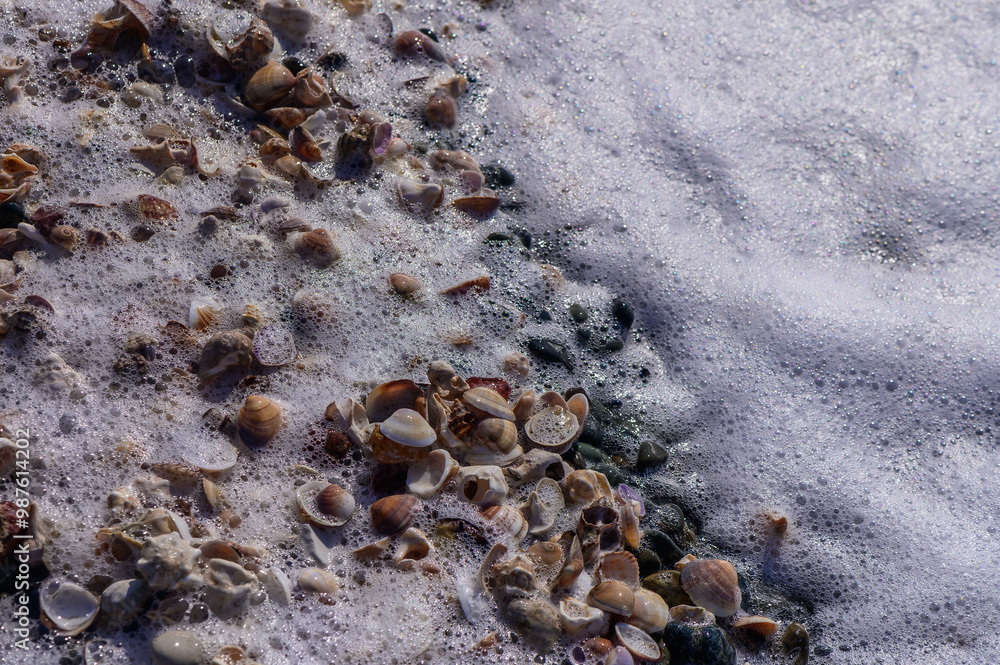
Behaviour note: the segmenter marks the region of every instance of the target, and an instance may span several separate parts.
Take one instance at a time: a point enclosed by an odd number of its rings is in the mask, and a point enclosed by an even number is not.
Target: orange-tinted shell
[[[245,402],[238,415],[237,422],[239,434],[244,443],[248,445],[262,445],[268,442],[276,434],[282,423],[282,414],[280,406],[275,402],[267,398],[256,395],[251,395],[246,398]]]
[[[424,459],[430,451],[430,447],[415,447],[394,441],[380,431],[380,425],[376,425],[372,432],[369,440],[374,458],[379,462],[387,464],[412,463],[418,462]]]
[[[742,601],[736,569],[727,561],[715,559],[699,559],[688,563],[681,570],[681,585],[695,604],[705,608],[715,615],[721,617],[729,617],[738,610]]]
[[[621,582],[615,581],[601,582],[593,588],[588,596],[588,602],[594,606],[614,614],[627,617],[631,614],[634,607],[634,594],[631,588]]]
[[[259,110],[280,100],[292,90],[296,82],[295,76],[284,66],[276,62],[268,62],[251,77],[246,86],[245,93],[247,101],[251,107],[255,107]]]
[[[386,497],[375,502],[370,509],[373,525],[380,533],[391,534],[398,533],[405,530],[414,519],[414,510],[418,503],[417,497],[407,494]]]

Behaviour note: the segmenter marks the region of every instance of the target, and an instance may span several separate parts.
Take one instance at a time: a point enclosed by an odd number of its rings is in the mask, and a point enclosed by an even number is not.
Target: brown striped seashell
[[[244,93],[249,106],[255,110],[261,111],[286,96],[296,86],[296,78],[288,69],[279,63],[271,61],[256,71],[247,83]]]
[[[491,417],[481,420],[476,426],[474,432],[474,438],[481,444],[494,451],[502,453],[509,453],[517,445],[518,439],[517,429],[513,422],[502,418]]]
[[[504,398],[494,390],[484,387],[470,388],[462,394],[462,400],[470,411],[480,418],[486,418],[490,417],[499,418],[513,422],[515,419],[514,414]]]
[[[431,451],[424,459],[414,464],[408,469],[406,480],[407,489],[412,493],[423,498],[427,498],[442,491],[446,484],[456,476],[460,467],[459,463],[445,450],[440,449]]]
[[[298,126],[291,130],[289,137],[289,145],[292,153],[306,162],[312,163],[321,161],[323,158],[322,152],[312,135],[305,128]]]
[[[614,614],[626,617],[631,614],[634,606],[634,593],[630,587],[621,582],[615,581],[599,582],[588,594],[588,602],[594,606]]]
[[[384,464],[411,464],[423,460],[430,452],[429,446],[422,446],[418,447],[396,442],[381,432],[382,424],[374,425],[368,440],[374,459]]]
[[[661,596],[644,588],[634,589],[634,605],[632,613],[626,620],[626,622],[639,628],[650,634],[662,631],[669,620],[669,611],[666,603]]]
[[[292,96],[295,102],[306,108],[323,108],[331,106],[333,102],[325,80],[315,69],[308,67],[299,72],[296,76]]]
[[[398,563],[405,560],[419,561],[427,557],[432,548],[430,543],[424,534],[414,527],[410,527],[399,537],[400,547],[393,559]]]
[[[562,568],[559,573],[553,580],[550,586],[552,590],[562,587],[568,587],[574,584],[584,569],[585,563],[579,538],[576,534],[572,534],[572,541],[567,551],[565,560]]]
[[[422,286],[419,280],[412,276],[404,273],[392,273],[389,277],[389,281],[392,288],[397,294],[404,296],[409,296],[421,290]]]
[[[530,417],[524,425],[524,432],[529,441],[536,446],[560,454],[566,452],[576,440],[579,435],[580,429],[579,421],[574,413],[557,405],[553,405],[542,410]]]
[[[237,416],[237,426],[241,440],[248,445],[256,446],[265,444],[273,438],[281,427],[283,418],[281,408],[275,401],[256,395],[250,395],[246,399]]]
[[[742,601],[742,595],[739,587],[736,569],[727,561],[716,559],[700,559],[687,563],[681,571],[681,585],[695,604],[705,608],[718,617],[729,617],[738,610]]]
[[[74,227],[66,225],[61,225],[53,228],[50,237],[53,242],[71,252],[75,249],[78,241],[78,233]]]
[[[217,322],[221,314],[219,305],[212,298],[197,298],[193,300],[189,309],[189,327],[194,330],[199,331],[203,331],[207,329]]]
[[[629,552],[622,551],[603,554],[599,560],[596,573],[599,581],[608,581],[612,580],[619,581],[633,588],[637,587],[639,583],[639,568],[635,556]]]
[[[645,661],[660,661],[661,651],[655,640],[643,630],[633,625],[626,623],[618,623],[615,627],[615,636],[618,643],[626,648],[633,657]]]
[[[589,605],[571,597],[561,599],[559,606],[559,613],[563,634],[575,640],[587,637],[601,636],[607,633],[610,623],[610,616],[603,609]]]
[[[528,525],[522,514],[517,510],[509,506],[497,505],[488,508],[482,511],[482,516],[496,526],[499,531],[513,539],[515,543],[520,543],[526,536],[528,532]]]
[[[327,267],[341,258],[341,252],[334,242],[334,237],[325,229],[319,228],[303,233],[290,233],[286,242],[299,256],[319,267]]]
[[[485,218],[490,216],[496,211],[500,204],[500,200],[496,193],[487,188],[483,187],[471,196],[457,198],[452,200],[453,207],[474,217],[479,218]]]
[[[460,499],[484,507],[499,504],[506,496],[509,490],[499,466],[484,465],[482,466],[470,466],[460,469],[456,481],[458,495]]]
[[[733,622],[733,627],[738,628],[755,633],[765,637],[774,633],[778,630],[779,626],[778,622],[766,617],[758,615],[751,615],[741,617]]]
[[[609,482],[604,474],[590,470],[579,469],[569,473],[560,484],[568,503],[589,503],[598,498],[610,498],[613,494]]]
[[[554,566],[563,561],[563,553],[562,549],[556,542],[550,541],[538,541],[529,547],[526,554],[541,566]]]
[[[321,481],[313,481],[300,486],[295,494],[300,514],[307,521],[318,526],[331,527],[339,527],[348,521],[356,508],[356,503],[354,497],[338,485]]]
[[[378,532],[391,535],[405,530],[414,519],[414,513],[418,503],[417,497],[406,494],[389,496],[375,502],[370,509],[373,525]]]
[[[365,399],[365,410],[370,422],[381,422],[400,409],[415,409],[416,399],[424,393],[412,380],[402,379],[381,384],[371,391]]]
[[[384,557],[392,538],[387,537],[353,551],[354,558],[363,563],[372,563]]]

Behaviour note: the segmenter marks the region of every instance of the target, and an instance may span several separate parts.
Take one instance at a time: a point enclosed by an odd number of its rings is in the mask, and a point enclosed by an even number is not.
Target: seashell
[[[627,618],[626,622],[639,628],[648,633],[655,633],[663,630],[670,618],[667,603],[657,594],[644,588],[634,589],[634,604],[632,614]]]
[[[484,275],[463,282],[442,291],[442,295],[464,295],[470,292],[481,293],[489,291],[491,284],[489,276]]]
[[[614,580],[622,582],[633,588],[637,587],[639,583],[639,567],[635,556],[629,552],[612,552],[602,555],[599,561],[596,572],[599,580],[604,581]]]
[[[338,485],[319,481],[313,481],[300,486],[295,494],[300,514],[304,519],[318,526],[333,527],[340,527],[349,520],[355,510],[356,504],[354,497]]]
[[[331,106],[333,101],[323,76],[313,68],[308,67],[297,73],[294,89],[292,93],[295,102],[306,108],[321,108]]]
[[[519,458],[523,455],[523,450],[520,445],[516,445],[510,450],[504,453],[495,451],[481,444],[475,444],[465,452],[463,460],[466,464],[504,467]]]
[[[130,625],[134,622],[144,613],[148,603],[153,598],[153,593],[145,583],[136,579],[127,579],[115,582],[108,586],[102,594],[100,604],[102,616],[114,627],[125,627]]]
[[[427,372],[428,379],[431,384],[441,390],[445,391],[445,399],[452,400],[456,399],[469,389],[468,385],[455,371],[449,364],[443,361],[438,360],[430,362]]]
[[[396,563],[406,560],[418,561],[424,559],[430,552],[432,548],[430,543],[424,534],[416,528],[410,527],[399,537],[401,546],[394,557]]]
[[[205,649],[199,637],[193,632],[178,630],[169,630],[161,633],[153,639],[151,646],[152,665],[200,665],[208,661]]]
[[[504,610],[504,616],[508,623],[534,648],[541,652],[548,652],[561,637],[562,626],[558,613],[549,601],[541,598],[518,598],[508,603]]]
[[[440,205],[443,199],[443,188],[437,183],[417,183],[404,179],[398,179],[396,185],[396,190],[403,203],[418,211],[427,211]]]
[[[272,439],[281,427],[283,419],[281,407],[275,401],[256,395],[250,395],[246,399],[237,416],[237,426],[241,440],[248,445],[255,446],[263,445]]]
[[[497,466],[471,466],[460,469],[456,482],[460,499],[483,507],[498,504],[506,497],[508,490],[501,468]]]
[[[365,431],[369,426],[369,420],[366,411],[357,401],[350,399],[339,403],[335,401],[328,406],[325,412],[325,417],[339,424],[353,444],[357,446],[361,445],[367,438]]]
[[[631,504],[627,504],[623,503],[619,496],[618,501],[620,508],[619,512],[621,520],[620,528],[626,543],[633,549],[638,549],[643,534],[638,524],[639,520]]]
[[[374,528],[381,533],[392,535],[406,529],[414,519],[414,514],[418,504],[418,498],[412,495],[404,494],[388,496],[377,501],[370,507],[370,511]]]
[[[375,425],[369,437],[369,442],[374,458],[384,464],[398,464],[419,462],[429,454],[429,446],[412,446],[394,441],[381,432],[381,425]]]
[[[610,498],[612,494],[609,482],[604,474],[590,470],[581,469],[569,472],[560,484],[568,503],[589,503],[600,497]]]
[[[517,444],[518,436],[516,427],[512,421],[490,416],[478,422],[474,431],[474,436],[477,441],[491,450],[502,453],[509,453]]]
[[[201,583],[201,578],[192,571],[202,553],[184,541],[178,533],[173,532],[149,538],[143,545],[136,568],[152,589],[172,589],[189,586],[195,586]]]
[[[603,665],[634,665],[635,662],[630,652],[624,647],[618,646],[610,649],[607,653],[607,655]],[[608,642],[609,646],[612,643]]]
[[[566,409],[574,415],[577,419],[581,433],[589,415],[590,407],[588,398],[582,392],[573,394],[566,402]]]
[[[738,610],[742,601],[742,594],[738,584],[738,577],[735,568],[727,561],[716,559],[699,559],[687,563],[681,571],[681,585],[695,604],[705,608],[715,615],[721,617],[729,617]]]
[[[422,286],[419,280],[414,277],[404,273],[392,273],[389,277],[389,281],[392,288],[397,294],[404,296],[409,296],[421,290]]]
[[[620,645],[625,647],[635,658],[652,661],[660,661],[661,651],[655,640],[648,634],[636,626],[626,623],[618,623],[615,627],[615,636]]]
[[[774,633],[778,630],[779,626],[778,622],[766,617],[758,615],[750,615],[738,618],[732,623],[733,627],[752,632],[765,637]]]
[[[556,391],[545,391],[539,398],[539,402],[543,408],[551,406],[558,406],[564,409],[568,409],[568,405],[564,397]]]
[[[474,217],[479,218],[483,218],[491,216],[497,209],[501,202],[498,196],[490,189],[483,187],[477,191],[474,195],[453,199],[452,202],[453,207]]]
[[[676,605],[669,608],[670,622],[682,623],[691,627],[698,627],[714,625],[716,622],[715,615],[703,607],[687,605]]]
[[[240,565],[225,559],[211,559],[208,561],[209,577],[208,583],[204,588],[204,596],[206,603],[215,615],[221,618],[231,618],[243,612],[249,604],[251,595],[259,585],[256,577]]]
[[[325,229],[319,228],[306,232],[300,233],[294,232],[289,234],[286,242],[300,257],[320,267],[328,267],[341,257],[341,252],[334,242],[334,237]]]
[[[513,422],[515,419],[514,414],[502,396],[493,389],[482,387],[467,389],[462,395],[462,400],[471,412],[481,419],[490,417],[503,419]]]
[[[275,45],[275,40],[270,28],[261,20],[255,17],[246,31],[232,40],[225,48],[226,59],[237,71],[246,71],[272,52]]]
[[[179,217],[177,209],[169,202],[150,195],[142,194],[137,197],[140,217],[146,221],[155,220],[164,220]]]
[[[90,627],[97,615],[101,607],[99,599],[85,589],[73,583],[51,579],[39,589],[39,605],[41,610],[43,623],[65,635],[75,635]]]
[[[402,445],[418,448],[428,447],[435,442],[437,437],[436,433],[419,413],[409,408],[400,408],[378,426],[380,433],[393,441]]]
[[[363,124],[355,127],[341,135],[337,142],[335,154],[335,163],[337,177],[342,180],[357,180],[368,174],[374,164],[374,160],[370,150],[369,126]]]
[[[292,107],[275,107],[264,112],[265,116],[277,127],[284,129],[291,129],[298,126],[305,121],[309,114],[303,109]]]
[[[246,367],[252,362],[253,342],[239,331],[228,331],[214,334],[205,345],[201,353],[199,378],[204,386],[231,367],[241,366]]]
[[[589,564],[594,562],[602,553],[610,552],[618,549],[621,543],[621,536],[618,512],[606,503],[606,499],[601,499],[581,512],[578,529],[581,540],[581,545],[585,561]]]
[[[599,608],[589,605],[571,597],[567,597],[559,602],[559,614],[563,633],[575,641],[587,637],[604,635],[608,630],[610,623],[610,617],[606,612]]]
[[[456,125],[458,109],[455,99],[445,91],[441,89],[436,89],[431,94],[427,102],[425,109],[425,116],[430,127],[452,129]]]
[[[296,81],[295,76],[285,67],[279,63],[271,61],[257,70],[247,83],[244,94],[249,106],[255,110],[261,111],[283,98],[294,88]]]
[[[552,541],[538,541],[529,547],[527,551],[528,556],[541,566],[554,566],[562,562],[563,558],[563,551],[557,543]]]
[[[202,558],[206,560],[215,559],[221,559],[242,565],[242,557],[238,551],[231,545],[221,540],[211,540],[203,543],[200,547]]]
[[[525,434],[529,441],[535,445],[544,449],[561,454],[567,451],[577,439],[580,429],[579,422],[573,413],[559,406],[551,406],[535,414],[528,419],[524,427]]]
[[[289,144],[291,152],[306,162],[317,162],[323,160],[322,152],[311,134],[300,126],[293,128],[289,137]]]
[[[412,380],[402,379],[381,384],[371,391],[365,399],[365,411],[370,422],[382,422],[400,409],[414,409],[418,398],[424,393]]]
[[[494,524],[500,532],[507,536],[511,537],[515,543],[519,543],[524,539],[528,532],[528,525],[521,512],[511,507],[502,505],[496,505],[488,508],[482,511],[482,516]]]
[[[682,571],[687,564],[697,560],[695,556],[691,554],[687,554],[684,556],[674,564],[674,568],[679,571]]]
[[[192,301],[189,312],[189,328],[199,331],[205,330],[214,324],[218,319],[221,313],[218,303],[210,298],[197,298]]]
[[[292,598],[291,593],[291,585],[290,581],[283,571],[276,567],[269,567],[263,569],[256,574],[269,598],[274,602],[282,606],[287,607],[290,603]]]
[[[626,617],[630,615],[634,607],[634,594],[631,588],[624,583],[612,580],[598,583],[590,592],[588,596],[588,602],[594,606],[614,614]]]
[[[498,581],[495,573],[497,564],[508,553],[508,548],[502,543],[495,543],[487,553],[480,566],[478,578],[481,588],[487,592],[492,592],[497,587]]]
[[[558,482],[564,479],[569,467],[558,454],[540,449],[533,449],[527,453],[517,465],[505,468],[505,473],[509,480],[509,485],[513,487],[537,481],[543,478],[550,478]]]
[[[795,665],[804,665],[808,662],[809,644],[809,635],[805,626],[798,622],[791,622],[782,635],[781,642],[785,656],[797,655],[794,661]]]
[[[353,551],[354,558],[363,563],[371,563],[383,557],[391,542],[391,538],[387,537]]]
[[[262,5],[260,17],[275,29],[297,39],[302,39],[311,28],[314,20],[314,14],[302,6],[298,0],[268,0]]]
[[[394,44],[397,55],[408,58],[415,58],[423,55],[431,59],[443,62],[447,62],[447,55],[437,42],[421,32],[417,31],[405,31],[397,37]]]
[[[335,575],[325,570],[319,568],[311,567],[302,571],[298,578],[299,585],[302,590],[308,593],[322,593],[331,594],[337,592],[340,587],[339,583]]]
[[[533,390],[530,389],[521,394],[514,406],[513,411],[517,423],[525,423],[532,414],[536,401],[536,396]]]
[[[180,491],[185,492],[192,491],[201,479],[201,475],[199,471],[183,464],[169,463],[159,463],[151,465],[150,470],[156,475],[169,481],[172,487]]]
[[[526,355],[517,352],[513,352],[504,356],[503,365],[504,371],[510,374],[515,373],[526,379],[530,371],[530,362]],[[519,418],[519,422],[523,422],[523,419]],[[533,391],[526,391],[531,393],[534,395]],[[517,413],[516,407],[514,412]],[[528,412],[530,415],[530,407]]]
[[[53,228],[50,235],[52,242],[61,246],[68,251],[72,252],[76,246],[78,241],[78,233],[74,227],[66,225],[61,225]]]
[[[459,470],[459,463],[445,450],[433,450],[422,460],[410,466],[407,472],[406,481],[407,489],[412,493],[423,498],[428,498],[441,491],[448,482],[455,477]]]
[[[276,160],[291,153],[292,149],[288,141],[282,138],[270,138],[262,144],[258,151],[259,157],[269,157]],[[260,181],[251,175],[252,181],[248,179],[246,188],[243,185],[243,180],[241,175],[240,185],[241,192],[245,197],[250,198],[251,188]],[[254,167],[244,166],[241,170],[242,175],[244,169],[254,169]]]
[[[505,401],[509,400],[511,392],[511,388],[508,382],[501,378],[477,377],[468,377],[467,382],[470,388],[476,388],[483,387],[488,388],[498,393]]]
[[[550,589],[554,589],[562,587],[568,587],[573,585],[584,569],[585,563],[579,538],[576,534],[572,534],[572,541],[567,551],[565,560],[562,568],[550,585]]]
[[[528,502],[521,508],[525,513],[529,526],[529,533],[536,535],[544,534],[551,528],[565,507],[562,492],[557,482],[550,478],[542,478],[537,484],[535,489],[529,496]]]

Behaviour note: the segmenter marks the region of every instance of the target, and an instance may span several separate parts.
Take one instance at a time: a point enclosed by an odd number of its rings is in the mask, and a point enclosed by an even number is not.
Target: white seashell
[[[455,371],[447,362],[438,360],[430,362],[427,372],[427,376],[430,383],[439,389],[445,391],[444,399],[453,400],[462,395],[465,391],[469,390],[469,386]]]
[[[460,499],[483,507],[498,504],[506,497],[508,490],[501,468],[497,466],[471,466],[460,469],[457,479],[457,492]]]
[[[66,635],[76,635],[91,626],[100,609],[100,600],[87,590],[73,583],[50,579],[39,591],[39,604],[44,616],[57,630]]]
[[[299,510],[304,519],[319,526],[332,527],[339,527],[348,521],[356,508],[356,503],[354,497],[337,485],[320,481],[313,481],[300,486],[295,494]]]
[[[529,526],[529,532],[533,535],[541,535],[550,530],[565,507],[565,503],[562,491],[557,482],[550,478],[542,478],[537,484],[535,489],[529,496],[528,502],[521,508],[525,513]]]
[[[456,579],[456,592],[460,602],[463,612],[470,623],[474,625],[481,623],[486,616],[490,608],[488,599],[482,592],[477,590],[473,585],[460,579]]]
[[[369,419],[364,407],[353,399],[341,401],[334,401],[327,407],[325,417],[339,425],[344,431],[355,446],[361,446],[367,439],[366,430],[369,426]]]
[[[432,549],[431,544],[423,533],[414,527],[410,527],[399,537],[400,547],[393,559],[398,563],[405,560],[411,560],[418,561],[423,559],[428,556]]]
[[[636,658],[652,661],[658,661],[661,656],[661,651],[655,640],[643,630],[627,623],[618,623],[615,627],[615,635],[619,644],[624,647]]]
[[[604,665],[635,665],[635,661],[630,653],[625,647],[617,646],[608,651],[607,656],[604,662]],[[608,642],[609,646],[612,643]]]
[[[299,0],[267,0],[262,7],[260,17],[274,29],[296,39],[302,39],[311,28],[315,17],[313,13],[301,6]]]
[[[298,580],[300,588],[304,591],[310,593],[334,593],[339,590],[340,586],[336,576],[325,570],[313,567],[309,567],[300,573]]]
[[[397,191],[401,200],[412,209],[426,211],[439,206],[443,198],[443,188],[435,183],[418,183],[403,179],[397,181]]]
[[[558,454],[538,448],[529,451],[518,464],[505,468],[505,473],[509,479],[509,485],[513,487],[538,481],[543,477],[561,481],[573,470],[562,459]]]
[[[159,634],[151,643],[151,652],[153,665],[187,665],[200,664],[207,661],[207,656],[203,645],[200,639],[195,633],[181,630],[169,630]]]
[[[257,576],[268,596],[272,601],[282,606],[288,606],[292,600],[291,591],[291,582],[282,570],[276,567],[269,567],[260,571]]]
[[[397,410],[387,419],[379,425],[379,430],[384,436],[401,445],[419,448],[428,447],[436,441],[437,434],[420,414],[410,408],[403,408]]]
[[[445,484],[459,472],[459,463],[445,450],[433,450],[424,459],[410,466],[407,473],[406,485],[410,492],[423,498],[427,498],[441,491]]]
[[[192,301],[189,311],[189,328],[198,331],[204,331],[210,327],[218,321],[221,313],[221,306],[213,299],[209,297],[199,297]]]
[[[513,352],[505,356],[503,363],[504,370],[510,373],[518,373],[522,378],[526,378],[530,372],[530,361],[524,354],[517,352]]]
[[[644,588],[634,590],[634,604],[632,613],[625,621],[651,634],[662,631],[670,618],[667,604],[660,595]]]
[[[575,640],[587,637],[604,635],[608,630],[610,623],[610,617],[608,613],[598,608],[586,604],[572,597],[567,597],[560,601],[559,608],[559,614],[562,625],[563,633]]]
[[[201,581],[200,577],[192,572],[201,554],[200,550],[186,543],[178,533],[170,533],[148,539],[142,548],[136,569],[145,579],[149,586],[154,589],[172,589],[188,586],[197,586]]]
[[[524,430],[527,437],[533,444],[544,449],[561,454],[570,448],[577,438],[580,427],[576,416],[568,410],[557,405],[553,405],[535,414],[525,423]]]
[[[330,564],[330,548],[323,540],[312,525],[308,523],[301,523],[299,526],[299,536],[306,550],[315,561],[325,566]]]
[[[462,400],[470,410],[477,416],[483,418],[491,417],[514,421],[516,417],[504,398],[494,390],[484,387],[477,387],[465,391],[462,395]]]

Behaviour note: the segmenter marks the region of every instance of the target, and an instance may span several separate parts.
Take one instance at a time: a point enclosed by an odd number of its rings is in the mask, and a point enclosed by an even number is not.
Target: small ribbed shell
[[[580,427],[578,419],[572,412],[557,405],[553,405],[535,414],[525,423],[524,430],[527,437],[534,445],[560,454],[566,451],[576,439]]]
[[[520,543],[526,536],[528,532],[528,524],[521,512],[509,506],[501,505],[492,506],[482,511],[482,516],[496,526],[504,535],[512,538],[515,543]]]
[[[663,630],[670,617],[668,607],[662,597],[655,593],[642,588],[634,590],[634,605],[632,613],[625,621],[649,633],[655,633]]]
[[[296,493],[297,504],[301,515],[305,520],[319,526],[330,527],[339,527],[348,521],[356,508],[356,502],[352,495],[338,485],[321,481],[313,481],[300,486]]]
[[[615,627],[615,636],[619,644],[624,647],[636,658],[649,661],[659,661],[661,656],[661,651],[655,640],[648,634],[639,628],[627,623],[618,623]]]
[[[540,535],[551,529],[559,515],[563,512],[565,505],[562,492],[557,482],[550,478],[542,478],[537,484],[535,490],[530,493],[528,501],[523,508],[529,525],[529,532],[533,535]]]
[[[502,418],[490,417],[482,420],[475,426],[475,438],[484,445],[494,451],[502,453],[508,453],[517,445],[518,439],[517,429],[514,422]]]
[[[681,585],[695,604],[705,608],[718,617],[729,617],[738,610],[742,601],[736,569],[727,561],[716,559],[699,559],[686,563],[681,572]]]
[[[437,436],[435,432],[419,413],[409,408],[401,408],[396,411],[379,426],[380,432],[386,437],[399,444],[416,448],[428,447],[436,441]]]
[[[271,61],[267,63],[252,76],[246,85],[245,94],[248,103],[253,107],[261,109],[279,101],[292,90],[296,82],[295,76],[285,67],[279,63]]]
[[[588,596],[588,602],[594,606],[614,614],[626,617],[630,615],[634,607],[634,593],[630,587],[621,582],[615,581],[599,582],[590,592]]]
[[[298,579],[300,588],[307,593],[335,593],[340,587],[339,583],[335,575],[325,570],[313,567],[303,570]]]
[[[610,622],[610,617],[604,610],[584,603],[572,597],[568,597],[560,601],[559,608],[559,614],[564,634],[575,640],[587,637],[604,635],[608,630]]]
[[[455,477],[459,470],[460,464],[445,450],[440,449],[432,451],[422,460],[410,466],[407,472],[406,484],[409,491],[423,498],[427,498],[441,491],[447,482]]]
[[[493,390],[483,387],[476,387],[463,392],[462,399],[470,410],[478,417],[492,417],[505,419],[513,422],[515,417],[513,412],[500,394]]]
[[[275,401],[256,395],[250,395],[246,399],[238,414],[237,421],[238,430],[242,441],[248,445],[264,445],[273,438],[280,428],[282,423],[282,412],[280,407]]]
[[[220,308],[217,302],[210,298],[197,298],[193,300],[189,309],[189,327],[194,330],[203,331],[207,329],[217,322],[221,313]]]
[[[387,496],[375,502],[370,509],[373,525],[378,532],[386,534],[394,534],[405,530],[413,520],[415,509],[418,503],[417,497],[409,494]]]
[[[417,398],[424,393],[412,380],[402,379],[381,384],[371,391],[365,399],[365,410],[370,422],[381,422],[401,408],[414,409]]]
[[[633,588],[637,587],[639,583],[639,568],[635,556],[629,552],[622,551],[607,553],[601,556],[597,568],[597,576],[600,581],[607,581],[614,580],[622,582]]]

